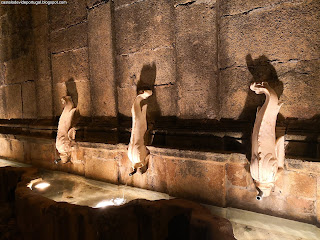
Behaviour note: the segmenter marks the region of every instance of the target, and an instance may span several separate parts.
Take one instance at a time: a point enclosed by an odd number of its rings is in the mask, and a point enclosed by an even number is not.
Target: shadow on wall
[[[257,107],[262,105],[264,103],[265,99],[261,97],[262,95],[257,97],[257,96],[254,92],[250,90],[250,84],[253,82],[268,82],[269,86],[274,89],[278,96],[279,99],[283,92],[283,84],[278,78],[277,73],[275,69],[268,58],[264,55],[262,55],[256,59],[252,59],[251,53],[246,56],[246,61],[247,67],[249,71],[252,75],[252,81],[247,85],[248,92],[246,102],[243,110],[239,118],[242,119],[247,119],[250,121],[254,122],[256,113]],[[279,114],[277,119],[284,120],[283,116]]]
[[[153,94],[152,96],[151,96],[147,99],[141,102],[141,106],[145,105],[143,104],[148,104],[147,113],[147,117],[148,129],[145,136],[145,143],[146,145],[150,145],[152,144],[153,136],[152,132],[154,128],[156,119],[160,117],[161,116],[160,109],[156,99],[156,92],[154,86],[156,78],[156,65],[157,64],[153,63],[150,65],[144,65],[141,71],[139,80],[137,83],[137,95],[143,92],[143,90],[152,90]]]

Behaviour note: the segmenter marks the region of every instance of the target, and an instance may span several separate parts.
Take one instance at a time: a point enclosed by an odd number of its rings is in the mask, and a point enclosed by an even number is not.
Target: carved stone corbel
[[[256,83],[256,82],[251,84],[250,89],[257,94],[265,94],[266,98],[265,102],[262,107],[258,107],[252,135],[252,152],[250,168],[251,175],[258,191],[257,200],[261,200],[264,197],[269,196],[274,186],[278,169],[284,167],[284,135],[276,140],[275,127],[278,113],[282,104],[278,105],[278,97],[274,90],[269,85],[267,82]]]
[[[72,122],[76,109],[73,102],[71,97],[69,96],[64,96],[61,100],[62,104],[65,105],[62,113],[59,119],[57,134],[56,141],[56,149],[58,150],[60,157],[60,159],[56,160],[55,163],[57,163],[60,161],[63,163],[67,163],[70,159],[72,150],[73,150],[75,142],[76,129],[73,127],[71,127]]]
[[[131,176],[136,173],[138,168],[146,170],[148,162],[149,156],[149,151],[145,144],[145,136],[147,129],[147,121],[146,117],[147,109],[147,103],[141,107],[141,101],[148,98],[152,95],[152,90],[145,90],[135,98],[131,111],[132,115],[132,129],[130,141],[128,148],[128,156],[132,164],[133,171],[128,175]]]

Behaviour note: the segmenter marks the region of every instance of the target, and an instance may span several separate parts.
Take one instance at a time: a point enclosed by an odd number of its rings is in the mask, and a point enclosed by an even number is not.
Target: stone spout
[[[141,107],[141,101],[146,99],[152,95],[152,90],[145,90],[135,98],[131,111],[132,115],[132,129],[130,141],[128,148],[128,157],[132,163],[132,167],[133,171],[128,175],[131,176],[137,172],[137,169],[142,169],[146,170],[148,162],[149,156],[149,151],[145,144],[144,137],[146,133],[147,129],[147,121],[146,117],[147,109],[147,103]]]
[[[277,116],[279,112],[281,105],[278,104],[278,98],[274,90],[269,86],[267,82],[256,83],[256,82],[251,84],[250,89],[257,94],[265,94],[266,98],[265,102],[262,107],[258,107],[257,113],[252,135],[252,153],[250,167],[250,172],[258,192],[256,199],[260,200],[264,197],[268,197],[274,187],[274,185],[278,172],[278,168],[283,168],[284,158],[284,138],[283,136],[277,140],[276,139],[275,129],[276,125]]]
[[[61,159],[55,160],[56,164],[60,162],[62,163],[66,163],[70,161],[71,153],[73,149],[74,148],[76,131],[74,127],[71,127],[73,118],[75,113],[76,109],[73,102],[71,97],[69,96],[64,96],[61,100],[62,104],[65,105],[62,113],[59,119],[57,134],[56,141],[56,148],[58,151]]]
[[[258,201],[262,200],[263,194],[263,193],[261,190],[256,197],[256,200],[260,200]]]

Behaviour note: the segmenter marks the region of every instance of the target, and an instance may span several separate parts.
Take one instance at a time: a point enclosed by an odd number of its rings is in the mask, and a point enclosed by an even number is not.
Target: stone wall
[[[174,116],[184,119],[219,119],[223,118],[252,120],[255,114],[255,108],[262,102],[262,98],[249,90],[249,83],[253,80],[259,81],[263,80],[271,82],[284,104],[280,112],[282,119],[292,118],[305,119],[318,118],[320,106],[319,67],[319,1],[313,0],[227,1],[204,0],[188,1],[151,0],[137,1],[99,1],[81,0],[67,5],[39,6],[21,6],[17,5],[1,6],[1,97],[1,115],[2,119],[21,118],[50,118],[60,115],[62,108],[60,97],[68,92],[74,97],[82,116],[91,117],[116,117],[120,114],[130,118],[130,108],[136,93],[136,88],[148,86],[154,88],[153,111],[162,116]]]

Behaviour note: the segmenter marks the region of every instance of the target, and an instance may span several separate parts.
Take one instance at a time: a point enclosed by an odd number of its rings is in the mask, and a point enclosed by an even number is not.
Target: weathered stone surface
[[[178,96],[175,85],[165,85],[163,86],[159,86],[155,87],[154,94],[156,101],[153,102],[151,101],[149,106],[148,107],[150,112],[157,116],[161,115],[162,116],[176,116],[177,114],[178,109],[177,102]]]
[[[48,83],[52,81],[51,74],[51,64],[49,50],[49,34],[48,36],[49,29],[48,31],[49,25],[45,24],[38,27],[33,30],[34,40],[36,44],[35,47],[35,63],[36,77],[37,75],[36,81],[44,81],[48,82]]]
[[[314,222],[315,208],[315,201],[306,199],[289,196],[288,196],[286,200],[287,202],[285,211],[287,215],[298,220],[302,220],[302,218],[305,222],[306,218],[309,222]]]
[[[114,3],[116,9],[128,7],[130,7],[130,5],[140,2],[142,0],[138,1],[140,0],[136,1],[138,0],[115,0]]]
[[[92,112],[93,116],[110,116],[115,117],[117,113],[116,93],[114,69],[113,44],[112,31],[111,10],[110,8],[111,2],[101,5],[89,11],[88,18],[88,39],[89,43],[90,75],[91,88],[93,105],[92,106]]]
[[[117,152],[106,151],[102,151],[97,149],[93,149],[87,148],[88,149],[84,149],[85,167],[85,176],[89,178],[93,178],[99,180],[103,180],[108,182],[117,184],[118,182],[118,161],[121,156],[121,153]]]
[[[316,208],[316,212],[317,222],[318,228],[320,225],[320,176],[318,176],[317,179],[317,193]]]
[[[250,175],[249,165],[237,164],[227,164],[226,166],[226,170],[227,178],[230,184],[236,186],[242,187],[246,187],[251,184],[253,183],[253,182]]]
[[[0,118],[2,119],[6,119],[7,117],[7,107],[6,100],[7,102],[6,98],[5,89],[2,85],[0,88]]]
[[[65,53],[55,54],[52,55],[52,66],[53,80],[54,84],[68,81],[73,79],[73,81],[88,81],[89,77],[88,56],[88,52],[87,48],[83,48],[75,50],[69,51]]]
[[[219,63],[221,70],[221,115],[225,118],[253,118],[248,114],[260,103],[247,94],[249,81],[272,81],[276,83],[276,92],[284,104],[279,113],[284,117],[310,118],[315,116],[318,108],[317,101],[319,89],[315,86],[316,80],[319,76],[319,69],[316,55],[319,55],[319,41],[317,37],[320,30],[319,25],[315,23],[320,17],[318,13],[310,15],[310,11],[319,8],[319,4],[315,1],[280,4],[276,1],[271,4],[268,0],[266,8],[258,6],[256,10],[237,14],[233,16],[225,16],[221,18],[219,39],[221,44],[219,55]],[[234,1],[222,4],[221,9],[229,8],[223,5],[234,6],[241,6],[256,4],[260,6],[261,2],[239,2]],[[250,66],[249,58],[253,59],[254,66]],[[232,11],[238,11],[236,7]],[[223,9],[221,16],[225,14]],[[297,29],[294,33],[291,29]]]
[[[207,161],[198,161],[178,159],[173,159],[170,161],[166,161],[167,171],[167,185],[169,194],[173,196],[182,197],[189,199],[196,199],[205,203],[209,203],[214,205],[223,206],[225,205],[225,183],[224,179],[225,173],[225,169],[223,164],[219,164]]]
[[[301,173],[293,172],[288,172],[285,177],[285,190],[284,194],[291,195],[289,196],[294,196],[304,198],[316,199],[317,179],[314,175]]]
[[[218,118],[219,109],[218,102],[217,67],[216,60],[217,55],[216,23],[216,13],[214,8],[213,10],[209,4],[193,4],[189,6],[177,6],[175,10],[177,21],[177,32],[176,39],[178,83],[179,99],[179,117],[184,118],[207,118],[211,119]]]
[[[17,118],[22,118],[22,100],[21,96],[22,94],[21,85],[19,84],[13,84],[15,85],[11,85],[5,86],[6,101],[7,111],[7,115],[8,119]]]
[[[32,18],[31,5],[23,5],[15,4],[17,5],[2,6],[2,8],[1,8],[4,12],[2,19],[1,30],[2,35],[7,35],[5,36],[11,35],[15,33],[18,33],[24,30],[30,30],[32,26]]]
[[[34,58],[31,53],[27,55],[23,55],[17,58],[9,60],[6,64],[6,75],[5,79],[7,84],[20,83],[30,80],[34,80],[35,78],[34,63]]]
[[[79,0],[81,1],[73,2],[68,2],[67,4],[59,5],[50,5],[48,11],[49,9],[49,14],[50,26],[52,30],[58,30],[62,28],[66,28],[68,26],[81,22],[85,20],[87,16],[86,1],[88,0]]]
[[[163,48],[158,48],[154,50],[147,50],[142,52],[138,52],[133,54],[124,54],[117,56],[117,80],[118,84],[122,87],[126,87],[134,85],[139,85],[142,81],[144,85],[157,85],[174,84],[176,79],[175,56],[174,50],[170,47],[165,47]]]
[[[33,5],[31,6],[32,10],[32,24],[33,28],[35,28],[37,27],[48,23],[48,6],[46,5]]]
[[[136,89],[133,87],[130,87],[126,88],[118,88],[118,109],[119,113],[125,116],[130,116],[131,118],[131,108],[134,100],[136,96]]]
[[[73,99],[74,103],[75,103],[80,114],[80,115],[85,116],[90,116],[91,114],[90,103],[91,103],[90,96],[90,87],[89,82],[74,82],[73,87],[74,85],[74,94],[70,94]],[[53,93],[54,115],[56,116],[60,116],[62,112],[63,106],[61,102],[62,97],[67,95],[68,91],[68,90],[65,83],[58,83],[53,86]]]
[[[23,118],[30,118],[28,119],[36,118],[36,93],[35,82],[33,81],[29,81],[22,83],[22,112]]]
[[[86,47],[88,44],[87,40],[88,26],[87,22],[84,22],[58,31],[52,32],[50,34],[50,51],[54,53],[58,53],[64,51]]]
[[[42,167],[48,169],[53,169],[56,167],[54,163],[55,158],[56,160],[55,153],[55,144],[53,141],[49,141],[41,140],[30,141],[31,139],[29,141],[25,141],[24,144],[25,158],[26,158],[25,162],[30,163],[34,166]]]
[[[292,61],[296,63],[294,63],[291,69],[285,69],[279,67],[278,70],[279,79],[283,82],[284,87],[283,89],[283,93],[280,99],[284,104],[280,111],[281,114],[285,117],[293,117],[303,119],[309,119],[315,117],[319,114],[320,102],[320,87],[318,83],[318,79],[320,78],[320,60],[313,60],[311,61]]]
[[[85,117],[91,116],[91,106],[90,87],[90,83],[88,82],[76,82],[76,88],[78,95],[78,105],[77,105],[79,112],[81,116],[87,116]]]
[[[37,116],[41,118],[47,118],[52,116],[53,110],[53,104],[52,100],[53,100],[52,90],[52,86],[51,82],[43,81],[37,81],[36,84],[36,96],[37,112]]]
[[[63,106],[61,102],[61,99],[62,97],[67,95],[67,89],[65,84],[63,83],[58,83],[53,86],[53,93],[52,91],[53,99],[53,106],[54,116],[60,116],[62,112],[63,108]]]
[[[0,137],[1,151],[1,157],[2,157],[15,160],[18,161],[24,161],[24,151],[23,144],[21,141],[13,139]]]
[[[219,93],[221,104],[221,118],[242,119],[249,119],[253,120],[255,117],[257,106],[262,105],[263,97],[257,95],[252,92],[249,87],[250,86],[251,76],[248,70],[242,67],[240,68],[231,68],[221,71],[220,76],[221,81],[220,88],[220,95]]]
[[[148,186],[150,190],[161,192],[168,192],[167,183],[166,178],[167,180],[166,173],[166,158],[163,157],[158,155],[152,155],[151,153],[149,160],[148,168],[147,172],[148,176]]]
[[[171,46],[174,41],[173,15],[172,10],[173,6],[168,1],[164,0],[156,1],[152,0],[150,1],[141,1],[126,7],[115,9],[114,16],[116,33],[115,31],[116,45],[116,50],[117,54],[130,53],[136,52],[145,49],[152,49],[163,46]],[[122,20],[126,18],[126,22]]]
[[[271,60],[287,61],[291,59],[304,60],[318,59],[320,42],[318,35],[320,28],[317,23],[320,17],[318,11],[314,10],[319,8],[319,1],[312,1],[295,3],[293,2],[274,6],[268,10],[268,8],[246,14],[242,14],[228,17],[222,17],[220,24],[220,41],[221,43],[219,64],[222,68],[235,65],[241,65],[245,67],[246,55],[251,54],[254,59],[262,55],[264,55]],[[310,12],[315,12],[311,16]]]
[[[283,0],[256,0],[252,1],[224,1],[219,4],[220,10],[222,12],[221,16],[238,15],[245,15],[251,12],[255,11],[260,12],[265,10],[269,10],[277,6],[286,2],[290,2],[291,1]],[[298,4],[302,2],[302,0],[295,0],[294,3]]]

